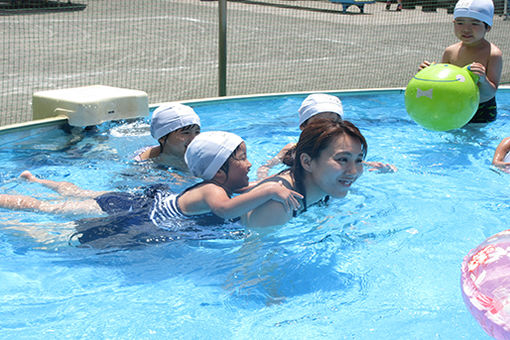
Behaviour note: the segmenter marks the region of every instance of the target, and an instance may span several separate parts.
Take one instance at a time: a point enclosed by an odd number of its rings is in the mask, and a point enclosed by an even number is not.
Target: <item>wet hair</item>
[[[198,127],[198,128],[200,132],[200,126],[197,124],[191,124],[177,129],[173,131],[162,137],[160,138],[163,138],[163,142],[160,142],[158,139],[159,146],[160,144],[161,149],[163,149],[167,142],[167,140],[172,133],[176,132],[187,131],[192,129],[196,127]]]
[[[294,148],[288,151],[283,160],[285,164],[291,167],[291,173],[294,179],[296,188],[304,197],[304,206],[306,211],[306,194],[304,184],[305,171],[300,160],[302,154],[307,154],[313,159],[318,158],[323,150],[326,149],[335,138],[342,135],[347,135],[359,141],[362,147],[363,159],[366,157],[368,145],[364,137],[356,126],[347,120],[338,121],[327,119],[318,119],[307,124],[301,133],[298,142]]]

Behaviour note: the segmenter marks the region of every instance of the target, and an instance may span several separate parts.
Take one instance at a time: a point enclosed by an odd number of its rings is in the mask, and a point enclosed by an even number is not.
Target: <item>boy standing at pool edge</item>
[[[494,8],[492,0],[459,0],[456,5],[454,11],[454,31],[455,35],[460,41],[446,48],[443,54],[441,62],[463,67],[470,64],[468,69],[479,77],[478,84],[480,96],[480,103],[477,111],[469,123],[487,123],[495,120],[497,115],[497,109],[495,96],[500,80],[502,69],[502,52],[495,44],[491,43],[485,39],[485,34],[490,31],[493,24]],[[432,64],[429,61],[424,61],[420,66],[420,70]]]

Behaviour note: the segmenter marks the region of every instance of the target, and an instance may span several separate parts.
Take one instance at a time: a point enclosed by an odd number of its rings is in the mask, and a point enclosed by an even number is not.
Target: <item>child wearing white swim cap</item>
[[[459,0],[456,5],[454,11],[454,34],[460,41],[447,47],[444,52],[442,58],[441,63],[447,63],[462,67],[469,65],[468,69],[479,77],[478,84],[480,96],[480,103],[477,111],[469,123],[485,123],[495,121],[497,114],[497,109],[495,96],[499,85],[502,69],[502,52],[495,44],[491,43],[485,39],[486,33],[490,31],[493,25],[494,7],[492,0]],[[429,61],[424,61],[420,66],[420,70],[432,64]]]
[[[191,107],[178,103],[170,103],[159,107],[153,112],[150,129],[152,137],[158,141],[159,145],[148,147],[139,152],[134,160],[143,161],[150,159],[159,164],[171,167],[177,170],[188,170],[184,160],[184,154],[188,145],[200,132],[200,118]]]
[[[305,98],[298,110],[299,118],[299,122],[298,124],[301,131],[311,122],[321,119],[327,119],[335,121],[342,121],[344,115],[342,103],[340,99],[333,95],[322,93],[313,93]],[[291,156],[296,144],[297,143],[289,143],[281,149],[278,154],[257,169],[257,178],[260,180],[267,177],[272,168],[282,163],[284,159]],[[392,165],[379,162],[365,162],[365,164],[372,167],[371,171],[376,170],[383,172],[395,172],[396,168]]]
[[[298,110],[299,119],[298,124],[301,131],[307,124],[317,119],[330,119],[340,121],[343,119],[343,107],[341,101],[338,97],[329,94],[321,93],[313,93],[306,97],[301,104]],[[292,151],[296,144],[297,143],[289,143],[281,149],[276,156],[275,156],[263,165],[257,170],[257,177],[259,180],[267,177],[270,170],[274,167],[282,163],[286,155],[287,154]]]
[[[245,142],[238,136],[232,133],[221,131],[211,131],[202,133],[191,142],[186,151],[185,158],[190,170],[194,175],[203,179],[204,181],[186,190],[177,197],[175,205],[184,216],[190,216],[207,213],[211,213],[223,219],[230,219],[238,217],[271,200],[279,201],[290,211],[297,210],[300,206],[302,195],[277,183],[268,183],[246,192],[233,197],[233,193],[249,185],[249,179],[248,175],[251,165],[247,157],[247,150]]]
[[[201,178],[205,180],[211,180],[227,161],[230,157],[234,155],[237,148],[241,148],[241,144],[244,144],[243,140],[238,136],[232,133],[220,131],[206,132],[193,140],[190,144],[185,154],[185,161],[193,175]]]

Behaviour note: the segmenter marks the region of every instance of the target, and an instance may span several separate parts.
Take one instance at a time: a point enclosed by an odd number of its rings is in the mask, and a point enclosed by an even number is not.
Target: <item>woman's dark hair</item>
[[[301,133],[298,142],[295,147],[288,151],[283,160],[285,164],[290,166],[292,175],[294,179],[297,191],[301,193],[305,198],[303,202],[306,210],[306,194],[303,181],[305,176],[305,171],[302,166],[300,159],[302,154],[307,154],[313,159],[319,158],[321,152],[329,146],[333,139],[344,134],[349,136],[359,141],[362,147],[363,157],[365,159],[367,152],[367,143],[364,137],[356,126],[350,122],[345,120],[341,121],[336,121],[328,119],[318,119],[308,123]]]

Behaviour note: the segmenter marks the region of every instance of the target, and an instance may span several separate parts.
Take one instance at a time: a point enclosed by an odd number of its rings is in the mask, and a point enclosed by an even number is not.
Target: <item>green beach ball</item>
[[[477,84],[478,77],[469,71],[467,67],[461,68],[455,65],[438,63],[440,64],[434,64],[419,71],[410,81],[407,86],[405,93],[405,103],[406,109],[409,115],[415,122],[428,129],[438,131],[445,131],[455,129],[464,126],[474,115],[477,110],[479,103],[479,92]]]

